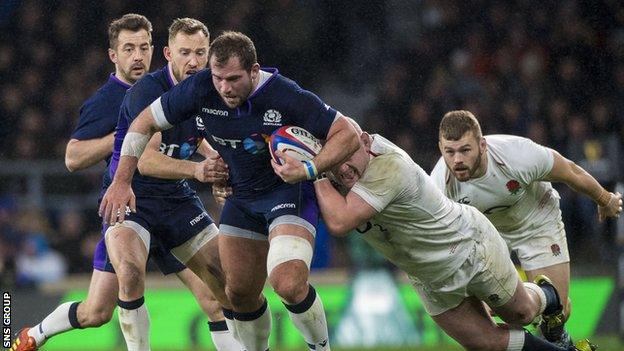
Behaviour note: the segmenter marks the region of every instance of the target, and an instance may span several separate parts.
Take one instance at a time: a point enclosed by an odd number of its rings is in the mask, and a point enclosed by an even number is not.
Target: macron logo
[[[281,209],[288,208],[296,208],[295,204],[293,203],[284,203],[277,205],[270,210],[270,212],[273,212]]]
[[[207,216],[207,213],[205,212],[203,212],[189,222],[191,226],[193,226],[199,222],[201,220]]]
[[[229,115],[229,112],[227,111],[215,109],[207,108],[202,108],[202,112],[214,115],[226,117]]]

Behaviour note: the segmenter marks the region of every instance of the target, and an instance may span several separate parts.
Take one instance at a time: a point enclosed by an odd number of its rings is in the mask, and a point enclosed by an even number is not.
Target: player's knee
[[[115,267],[116,273],[119,281],[120,289],[125,290],[134,290],[143,285],[144,279],[144,269],[135,263],[128,261],[124,261],[118,266],[120,267]]]
[[[294,304],[300,302],[306,296],[308,287],[307,279],[292,279],[287,275],[272,275],[270,279],[270,283],[275,293],[288,303]],[[303,275],[304,278],[308,275]]]
[[[301,294],[305,294],[307,287],[307,279],[313,254],[312,246],[308,240],[300,237],[289,235],[283,235],[272,238],[267,257],[267,272],[269,276],[269,281],[276,293],[287,301],[297,300]]]

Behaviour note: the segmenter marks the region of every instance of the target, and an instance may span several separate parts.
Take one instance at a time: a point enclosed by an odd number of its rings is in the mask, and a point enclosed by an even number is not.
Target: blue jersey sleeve
[[[126,118],[129,124],[145,109],[153,102],[165,91],[157,80],[150,76],[146,76],[145,78],[138,81],[133,87],[129,89],[123,102],[120,117]]]
[[[152,110],[154,112],[156,121],[161,125],[165,124],[163,120],[164,118],[169,125],[175,125],[194,116],[199,111],[201,104],[207,97],[209,92],[214,91],[214,87],[212,81],[211,70],[203,70],[186,79],[161,96],[159,100],[155,101]]]
[[[111,164],[109,168],[111,177],[113,177],[119,162],[121,149],[126,134],[132,121],[146,108],[156,99],[160,96],[164,90],[154,78],[148,75],[139,81],[131,88],[126,93],[119,111],[117,124],[115,130],[112,158]]]
[[[291,113],[293,125],[299,126],[307,130],[320,139],[326,139],[330,128],[337,115],[337,111],[325,103],[317,96],[311,92],[298,87],[292,100],[293,104],[290,106],[293,110]]]
[[[78,124],[71,135],[71,139],[86,140],[104,137],[114,131],[119,111],[119,102],[105,100],[103,99],[90,99],[85,102],[81,108]]]

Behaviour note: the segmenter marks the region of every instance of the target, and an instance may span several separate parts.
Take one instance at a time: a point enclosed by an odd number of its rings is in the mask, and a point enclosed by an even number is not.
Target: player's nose
[[[192,68],[196,68],[199,65],[198,60],[196,55],[190,55],[190,59],[188,63],[188,66]]]

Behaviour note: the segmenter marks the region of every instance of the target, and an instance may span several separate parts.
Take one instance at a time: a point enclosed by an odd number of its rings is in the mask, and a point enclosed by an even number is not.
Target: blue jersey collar
[[[109,77],[109,81],[119,85],[126,89],[129,89],[131,86],[131,84],[129,84],[123,81],[116,77],[115,73],[111,73]]]
[[[266,72],[271,73],[271,76],[267,79],[259,86],[255,90],[246,100],[243,104],[236,109],[237,116],[247,115],[251,114],[252,108],[251,100],[259,94],[263,88],[277,76],[279,72],[277,68],[267,67],[261,67],[260,70]]]
[[[170,61],[169,63],[162,69],[166,71],[166,74],[167,80],[170,85],[170,87],[173,87],[179,83],[175,77],[172,69]]]

